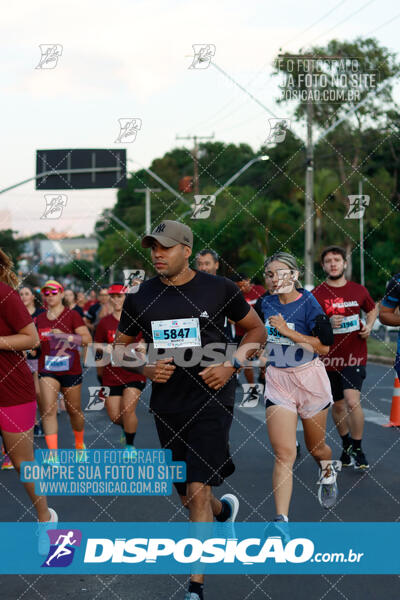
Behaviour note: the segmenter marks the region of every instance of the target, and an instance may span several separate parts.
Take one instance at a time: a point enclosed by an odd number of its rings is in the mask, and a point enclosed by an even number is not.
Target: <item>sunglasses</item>
[[[46,289],[48,290],[44,290],[43,293],[44,296],[56,295],[58,294],[60,290],[52,289]]]

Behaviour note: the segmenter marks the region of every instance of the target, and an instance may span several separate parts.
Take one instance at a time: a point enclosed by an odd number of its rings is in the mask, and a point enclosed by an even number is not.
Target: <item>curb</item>
[[[378,355],[368,354],[368,361],[374,362],[376,363],[388,365],[393,366],[394,362],[394,356],[392,360],[392,358],[380,356]]]

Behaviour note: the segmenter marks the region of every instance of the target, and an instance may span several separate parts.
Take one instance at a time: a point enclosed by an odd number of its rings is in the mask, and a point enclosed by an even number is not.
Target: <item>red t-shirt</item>
[[[0,350],[0,406],[13,406],[28,403],[36,400],[36,396],[32,374],[27,364],[22,351],[11,350]],[[17,334],[18,332],[33,321],[28,311],[20,298],[18,293],[5,283],[0,282],[0,336],[8,336]]]
[[[79,350],[75,348],[71,348],[68,344],[62,349],[55,351],[51,349],[48,337],[52,329],[58,329],[65,333],[74,334],[76,329],[85,325],[83,320],[77,311],[65,308],[57,319],[51,320],[47,318],[47,312],[43,312],[35,318],[35,322],[41,342],[41,354],[39,358],[38,369],[40,373],[59,375],[77,375],[82,373]]]
[[[375,308],[375,303],[365,287],[349,280],[344,286],[338,287],[330,286],[325,282],[315,288],[312,292],[328,317],[341,314],[344,318],[339,329],[334,329],[334,343],[330,350],[329,354],[322,358],[327,370],[341,370],[346,366],[354,366],[365,365],[367,361],[367,342],[359,336],[360,326],[360,313],[361,309],[367,313]]]
[[[88,300],[83,306],[83,311],[86,312],[92,306],[97,303],[97,300]]]
[[[103,385],[112,386],[121,385],[135,381],[145,382],[146,378],[142,375],[128,370],[122,367],[115,367],[109,364],[104,367],[103,374]],[[95,334],[95,342],[112,344],[115,338],[115,334],[119,324],[119,321],[111,314],[102,318],[98,323]],[[135,338],[134,342],[139,342],[143,335],[140,334]]]
[[[266,291],[264,287],[256,284],[252,284],[249,293],[243,294],[246,301],[249,305],[253,306],[257,303],[258,298],[264,295]],[[238,336],[242,336],[245,334],[245,330],[239,326],[235,324],[236,334]]]

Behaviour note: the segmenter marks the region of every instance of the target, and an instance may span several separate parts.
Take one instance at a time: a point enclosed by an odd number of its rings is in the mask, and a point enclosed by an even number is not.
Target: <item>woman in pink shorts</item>
[[[331,388],[324,366],[317,354],[327,354],[333,341],[332,329],[320,306],[311,293],[299,287],[299,269],[296,259],[288,253],[280,252],[267,259],[264,266],[266,279],[270,282],[271,295],[263,296],[260,309],[266,326],[268,336],[265,354],[268,362],[265,385],[266,416],[269,438],[275,454],[275,462],[273,474],[273,488],[277,515],[274,521],[287,522],[292,489],[292,470],[296,455],[296,431],[298,416],[302,419],[306,446],[320,468],[318,497],[322,507],[331,508],[337,498],[336,465],[331,459],[331,449],[325,442],[326,424],[328,409],[332,402]]]
[[[32,375],[22,352],[31,349],[39,344],[39,339],[35,326],[16,289],[19,282],[12,270],[12,260],[0,249],[0,429],[7,452],[15,468],[19,473],[21,462],[34,461],[33,442],[33,429],[35,421],[36,405],[36,394]],[[35,509],[39,522],[54,523],[58,521],[57,513],[48,507],[46,497],[37,495],[34,488],[34,483],[23,483]]]

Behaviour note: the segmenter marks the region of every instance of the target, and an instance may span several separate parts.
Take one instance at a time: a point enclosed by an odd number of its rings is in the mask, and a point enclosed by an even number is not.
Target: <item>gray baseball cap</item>
[[[169,220],[164,220],[158,225],[156,227],[150,235],[146,235],[142,240],[141,244],[143,248],[150,248],[155,238],[161,245],[169,248],[179,244],[183,244],[192,248],[193,244],[193,232],[188,226],[180,222]]]

